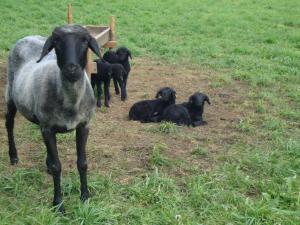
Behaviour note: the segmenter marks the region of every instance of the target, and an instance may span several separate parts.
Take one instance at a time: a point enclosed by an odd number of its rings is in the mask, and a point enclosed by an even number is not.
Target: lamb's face
[[[205,102],[205,101],[209,104],[211,104],[209,99],[208,96],[202,93],[198,92],[194,93],[191,97],[190,95],[189,102],[190,104],[196,107],[203,107],[203,106]]]
[[[62,76],[71,82],[74,82],[80,79],[84,75],[83,71],[87,63],[87,51],[90,47],[92,51],[100,57],[99,47],[95,39],[88,33],[86,29],[78,25],[66,25],[59,27],[55,28],[51,36],[47,40],[44,46],[41,58],[38,62],[49,52],[54,48],[57,56],[57,63],[62,73]]]
[[[132,58],[130,50],[124,47],[121,47],[117,49],[116,53],[118,57],[121,62],[128,61],[129,57],[130,59]]]

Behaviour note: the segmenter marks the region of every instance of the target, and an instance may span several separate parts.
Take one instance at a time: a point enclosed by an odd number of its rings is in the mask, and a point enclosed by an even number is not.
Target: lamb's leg
[[[93,90],[94,90],[96,83],[94,78],[92,76],[91,81],[91,85]]]
[[[119,95],[120,93],[119,87],[118,84],[117,79],[113,77],[113,79],[115,90],[116,95]],[[121,87],[121,86],[120,85],[120,87]]]
[[[105,96],[105,106],[108,107],[109,107],[109,97],[110,93],[109,92],[110,80],[106,81],[104,81],[104,90],[105,94],[104,92]]]
[[[198,121],[194,121],[192,122],[192,126],[197,127],[195,126],[200,126],[207,125],[207,122],[202,120]]]
[[[15,104],[11,101],[8,103],[7,104],[6,123],[5,123],[8,135],[9,151],[9,155],[11,164],[14,165],[18,163],[18,157],[17,150],[15,146],[14,135],[13,128],[14,130],[14,120],[17,110]]]
[[[54,193],[53,206],[58,206],[58,211],[62,213],[66,212],[62,203],[62,198],[60,182],[61,174],[61,164],[59,160],[56,143],[56,135],[54,131],[49,128],[42,128],[41,130],[44,142],[46,146],[48,155],[51,159],[51,164],[49,170],[50,168],[53,177],[54,185]]]
[[[124,83],[121,78],[117,78],[117,81],[119,85],[121,88],[121,100],[124,101],[128,98],[127,97],[125,86]]]
[[[128,74],[124,74],[126,75],[123,75],[124,89],[126,98],[124,99],[127,99],[127,84]]]
[[[76,137],[77,159],[77,167],[79,172],[80,178],[81,188],[81,200],[84,201],[88,199],[89,195],[88,189],[87,186],[87,173],[86,175],[87,170],[86,151],[86,145],[89,132],[89,128],[88,127],[84,125],[85,126],[79,126],[76,130]]]
[[[102,91],[102,87],[101,83],[103,82],[98,82],[97,85],[97,107],[99,107],[100,109],[101,105],[101,99]]]

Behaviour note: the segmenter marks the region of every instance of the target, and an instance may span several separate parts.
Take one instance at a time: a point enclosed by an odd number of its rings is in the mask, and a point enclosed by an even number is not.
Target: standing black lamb
[[[109,91],[110,83],[111,78],[115,79],[119,84],[121,88],[121,99],[123,102],[126,98],[125,85],[124,87],[123,77],[126,72],[121,64],[115,63],[117,64],[111,64],[102,59],[97,59],[95,61],[97,65],[97,73],[92,73],[91,76],[91,84],[93,89],[97,88],[97,103],[96,103],[98,107],[101,107],[102,84],[103,82],[104,84],[105,107],[109,107],[110,93]]]
[[[135,103],[131,108],[129,112],[129,119],[131,120],[135,120],[140,121],[145,123],[150,122],[160,122],[164,109],[170,105],[175,104],[176,96],[176,91],[173,89],[168,87],[164,87],[159,90],[156,95],[156,99],[152,100],[146,100]]]
[[[207,122],[203,120],[204,105],[205,101],[209,104],[211,104],[208,96],[202,93],[198,92],[197,92],[190,96],[190,97],[188,102],[185,102],[181,104],[177,104],[171,105],[165,109],[163,113],[162,120],[173,122],[177,124],[178,125],[198,126],[207,124]]]
[[[127,81],[131,67],[129,62],[129,58],[132,59],[132,56],[130,50],[125,47],[121,47],[116,50],[117,51],[110,50],[104,53],[106,54],[103,55],[103,59],[112,64],[120,63],[124,68],[126,72],[126,73],[123,74],[123,80],[125,88],[126,97],[127,99]],[[120,93],[118,84],[117,80],[113,77],[114,86],[115,88],[115,93],[118,95]],[[122,89],[121,85],[120,88]]]

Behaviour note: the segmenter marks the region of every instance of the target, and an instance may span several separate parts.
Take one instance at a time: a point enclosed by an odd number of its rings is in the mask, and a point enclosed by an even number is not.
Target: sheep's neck
[[[59,92],[60,92],[60,96],[62,97],[63,108],[70,109],[74,109],[78,108],[79,103],[82,98],[83,94],[85,90],[85,80],[83,75],[82,78],[79,80],[75,82],[71,82],[63,78],[62,79],[62,85]]]

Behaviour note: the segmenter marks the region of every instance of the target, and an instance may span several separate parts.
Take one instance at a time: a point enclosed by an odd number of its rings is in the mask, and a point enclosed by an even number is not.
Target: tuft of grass
[[[163,122],[159,125],[158,129],[158,132],[162,133],[169,134],[177,133],[179,131],[178,127],[175,123],[169,122]]]
[[[254,131],[253,121],[249,118],[244,118],[246,119],[241,119],[237,125],[237,128],[243,132],[248,133],[250,133]]]
[[[192,153],[193,155],[202,156],[204,157],[208,155],[208,153],[209,153],[207,149],[202,146],[198,144],[197,144],[193,150]]]
[[[167,145],[158,143],[153,146],[152,152],[150,156],[150,164],[153,166],[170,166],[171,161],[164,156],[163,154],[167,149]]]

